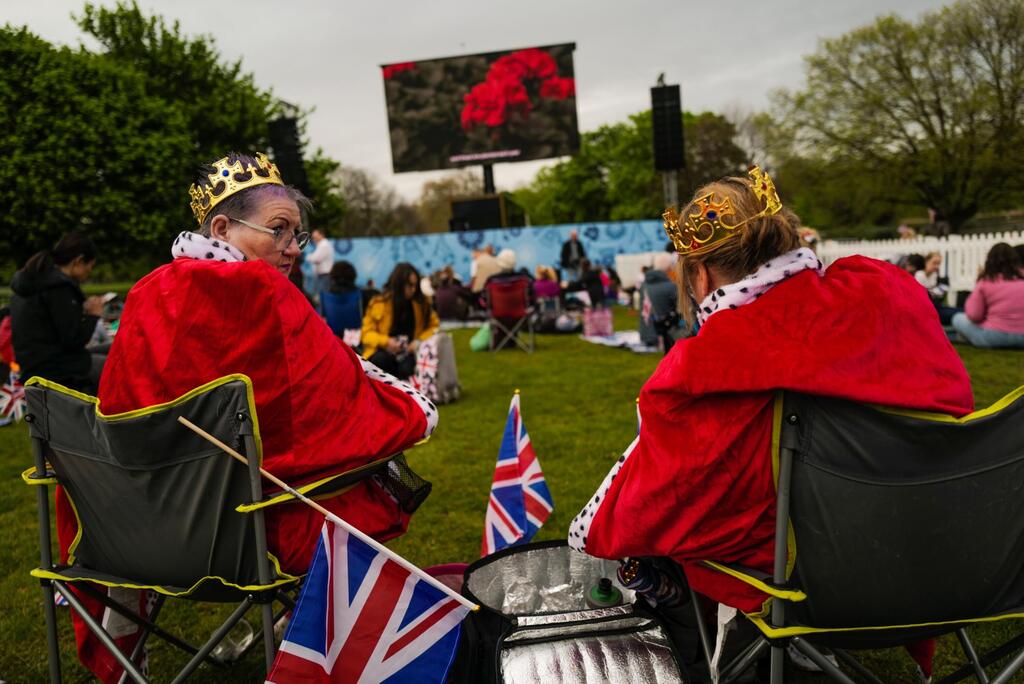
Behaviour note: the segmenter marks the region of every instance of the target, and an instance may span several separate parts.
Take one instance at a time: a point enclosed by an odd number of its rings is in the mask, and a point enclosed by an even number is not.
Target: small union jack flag
[[[554,507],[553,500],[523,422],[520,410],[520,400],[518,392],[513,397],[498,457],[486,515],[481,555],[485,556],[512,545],[529,541],[547,519]]]
[[[13,370],[10,373],[9,382],[0,387],[0,418],[16,421],[22,419],[26,411],[26,405],[24,388],[20,381],[18,372]]]
[[[310,569],[273,667],[266,681],[270,684],[313,683],[321,684],[380,683],[444,683],[457,648],[461,623],[470,609],[339,527],[326,521]]]

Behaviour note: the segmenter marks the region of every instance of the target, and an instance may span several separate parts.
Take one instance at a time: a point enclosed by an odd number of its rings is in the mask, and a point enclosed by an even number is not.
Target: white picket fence
[[[818,255],[826,265],[844,256],[861,255],[894,262],[904,255],[914,253],[925,255],[931,252],[939,252],[943,257],[942,274],[948,277],[950,285],[950,301],[954,302],[957,291],[973,290],[979,269],[983,264],[990,248],[996,243],[1005,242],[1014,245],[1024,243],[1024,231],[982,234],[956,235],[941,237],[922,236],[911,239],[866,240],[847,241],[825,240],[817,249]],[[631,286],[641,274],[642,266],[652,266],[656,252],[617,255],[615,259],[616,268],[624,285]]]
[[[925,236],[907,239],[843,241],[825,240],[817,249],[818,255],[826,265],[842,257],[853,255],[861,255],[894,262],[904,255],[914,253],[925,255],[931,252],[939,252],[943,257],[942,274],[949,278],[951,298],[957,290],[969,291],[974,287],[979,269],[984,263],[987,253],[995,243],[1006,242],[1013,246],[1024,242],[1024,231],[985,234],[955,235],[940,237]]]

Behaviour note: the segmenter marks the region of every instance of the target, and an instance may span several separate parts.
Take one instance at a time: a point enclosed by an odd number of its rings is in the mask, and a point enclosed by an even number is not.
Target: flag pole
[[[259,471],[263,476],[307,505],[321,513],[331,522],[386,556],[408,571],[473,611],[479,610],[479,606],[456,592],[398,554],[367,535],[264,469],[260,466]],[[177,421],[242,463],[248,465],[248,460],[232,448],[180,415]]]

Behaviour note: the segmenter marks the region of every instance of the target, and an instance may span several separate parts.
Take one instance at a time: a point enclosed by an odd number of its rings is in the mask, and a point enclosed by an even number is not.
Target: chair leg
[[[210,638],[198,651],[173,680],[172,684],[180,684],[197,668],[242,618],[251,606],[253,601],[247,596],[229,617],[214,633]]]
[[[832,679],[843,684],[858,684],[845,674],[813,646],[800,637],[795,637],[792,641],[795,648],[810,659],[827,675]]]
[[[859,660],[846,651],[841,649],[833,649],[836,658],[853,670],[870,684],[884,684],[882,681],[863,665],[861,664]]]
[[[959,628],[955,633],[965,655],[973,667],[977,679],[980,684],[988,684],[988,678],[981,664],[976,651],[972,643],[968,637],[964,628]]]
[[[785,648],[781,646],[773,646],[771,647],[770,666],[770,684],[783,684],[784,680],[783,670],[784,668]]]
[[[57,684],[61,683],[60,657],[57,636],[56,608],[54,602],[54,583],[45,579],[41,584],[43,596],[46,627],[50,683]],[[51,570],[53,566],[52,559],[51,532],[49,513],[49,487],[37,485],[37,509],[40,552],[40,569]],[[31,441],[36,471],[33,477],[45,478],[47,471],[43,448],[43,440],[34,436]],[[35,419],[28,415],[25,420],[30,423]]]
[[[1006,665],[994,679],[990,680],[990,684],[1007,684],[1021,668],[1024,664],[1024,651],[1022,651],[1015,656],[1011,662]]]
[[[140,636],[130,656],[132,663],[139,663],[139,659],[143,654],[148,637],[152,634],[152,630],[146,627]],[[158,617],[166,597],[161,594],[157,594],[155,603],[152,610],[148,616],[149,621],[155,622]],[[126,674],[125,672],[119,680],[118,684],[123,684],[126,680]]]
[[[710,668],[713,656],[707,631],[707,626],[702,615],[698,598],[692,587],[688,587],[689,593],[695,616],[700,642],[707,663]]]
[[[49,668],[49,679],[52,684],[60,684],[61,680],[60,657],[57,630],[57,621],[53,583],[48,580],[42,580],[41,585],[43,597],[44,611],[46,625]]]
[[[273,606],[271,602],[267,602],[262,605],[263,637],[265,658],[266,662],[266,673],[269,674],[272,668],[275,658],[274,627],[274,619]]]
[[[127,675],[138,684],[148,684],[147,680],[134,664],[117,646],[106,631],[96,621],[91,614],[67,586],[60,582],[53,582],[68,601],[69,605],[79,616],[90,630],[125,670]]]
[[[198,648],[158,626],[151,620],[142,617],[137,613],[112,600],[103,592],[98,591],[87,582],[83,582],[78,584],[80,589],[102,603],[107,608],[117,613],[121,616],[141,627],[170,644],[192,655],[198,652]],[[224,664],[211,656],[206,659],[211,664],[220,666]]]
[[[728,684],[736,679],[746,671],[761,655],[769,646],[768,640],[758,637],[752,644],[735,659],[730,663],[726,667],[720,674],[720,680],[721,684]]]

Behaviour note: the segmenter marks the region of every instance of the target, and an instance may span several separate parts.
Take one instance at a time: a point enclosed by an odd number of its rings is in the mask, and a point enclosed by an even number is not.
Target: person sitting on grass
[[[666,228],[679,253],[680,299],[686,321],[702,323],[697,335],[677,341],[642,388],[639,399],[640,432],[569,527],[569,545],[600,558],[663,556],[681,564],[693,589],[716,601],[749,613],[761,609],[767,595],[700,563],[708,558],[772,573],[776,508],[771,455],[774,397],[781,390],[962,416],[973,411],[973,393],[965,367],[945,335],[925,290],[900,268],[859,255],[837,260],[827,270],[811,250],[800,246],[798,217],[781,204],[770,178],[754,166],[748,179],[728,177],[699,189],[678,215],[666,211]],[[931,667],[927,647],[918,661],[927,676]]]
[[[579,263],[579,279],[571,282],[563,283],[563,289],[564,293],[577,292],[587,292],[590,308],[603,308],[605,304],[605,290],[600,267],[595,265],[587,258],[583,258]]]
[[[364,361],[339,340],[287,276],[309,237],[303,226],[303,208],[309,204],[301,192],[285,184],[276,166],[264,155],[231,154],[201,167],[189,192],[197,227],[177,235],[171,248],[172,260],[141,279],[131,290],[99,387],[100,410],[107,416],[168,402],[220,377],[241,373],[251,378],[262,444],[264,468],[297,487],[344,472],[405,450],[432,432],[439,416],[429,399]],[[376,539],[386,540],[404,534],[410,518],[387,487],[370,477],[339,493],[319,500],[322,505]],[[268,546],[285,573],[306,573],[323,523],[323,515],[303,505],[279,505],[266,510]],[[80,658],[103,682],[116,682],[124,671],[105,650],[94,646],[86,626],[76,619]],[[67,497],[58,489],[58,532],[64,561],[78,527]],[[119,638],[117,644],[130,654],[139,632]],[[98,621],[103,606],[85,597]],[[176,510],[184,525],[189,525],[188,511]]]
[[[965,303],[965,311],[953,316],[952,325],[959,335],[973,346],[987,348],[1024,348],[1024,269],[1015,249],[1006,243],[998,243],[990,249],[975,286]]]
[[[420,287],[420,276],[413,264],[402,262],[394,267],[382,294],[371,300],[364,314],[362,332],[363,355],[369,362],[401,379],[410,378],[415,373],[416,352],[420,343],[437,333],[440,323],[438,316]]]

